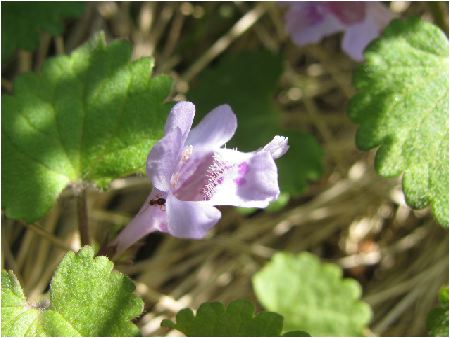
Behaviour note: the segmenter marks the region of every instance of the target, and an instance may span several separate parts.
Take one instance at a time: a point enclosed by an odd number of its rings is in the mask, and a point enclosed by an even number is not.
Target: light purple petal
[[[363,21],[366,15],[366,2],[360,1],[328,1],[326,3],[328,8],[338,19],[341,23],[347,26]]]
[[[345,32],[342,43],[342,49],[353,59],[359,61],[363,61],[363,52],[369,43],[378,36],[384,28],[394,17],[393,13],[390,11],[383,5],[377,2],[371,2],[367,4],[366,16],[363,22],[352,25]]]
[[[261,151],[250,153],[244,153],[229,149],[220,149],[217,152],[224,161],[229,164],[221,183],[215,186],[210,202],[215,205],[232,205],[244,207],[257,207],[261,208],[265,207],[272,201],[278,198],[279,192],[277,168],[270,152],[266,151]]]
[[[363,61],[363,52],[366,47],[374,38],[378,36],[379,32],[376,26],[371,24],[373,20],[367,19],[362,23],[354,25],[347,29],[344,35],[342,42],[342,49],[354,60],[359,61]]]
[[[181,131],[178,127],[169,130],[163,138],[154,145],[147,159],[147,175],[150,179],[154,187],[162,191],[169,191],[170,187],[170,180],[178,164],[183,145],[182,135]]]
[[[279,136],[277,135],[276,137],[265,146],[261,150],[267,151],[271,154],[272,158],[276,159],[282,156],[286,153],[289,148],[288,142],[288,138],[287,137]]]
[[[217,107],[210,112],[200,121],[198,125],[191,130],[185,144],[206,149],[210,149],[219,148],[232,138],[237,128],[237,120],[235,115],[229,105],[222,105]]]
[[[149,200],[161,197],[166,197],[164,193],[157,190],[158,189],[154,189],[147,198],[145,202],[137,214],[118,236],[112,244],[117,245],[116,249],[116,253],[121,253],[133,244],[151,232],[159,231],[163,231],[167,229],[167,217],[163,207],[158,205],[149,205]]]
[[[193,103],[187,101],[183,101],[175,104],[171,110],[166,121],[165,128],[165,134],[174,129],[179,128],[181,132],[182,138],[183,143],[184,143],[192,125],[195,113],[195,107]]]
[[[325,3],[321,2],[314,2],[298,3],[296,2],[291,5],[285,16],[286,29],[294,42],[300,46],[303,46],[310,43],[317,43],[324,37],[340,31],[344,30],[345,26],[330,12]]]
[[[211,205],[211,203],[200,201],[180,201],[174,195],[169,195],[166,204],[166,210],[168,217],[168,230],[167,232],[176,237],[198,239],[205,237],[210,228],[211,228],[220,220],[221,214],[219,210]]]

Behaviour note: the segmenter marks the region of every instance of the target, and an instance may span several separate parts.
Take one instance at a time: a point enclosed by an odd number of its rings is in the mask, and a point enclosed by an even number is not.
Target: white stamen
[[[183,150],[181,154],[180,163],[178,164],[178,168],[179,168],[188,161],[191,156],[193,152],[193,146],[191,145],[187,145]],[[177,171],[171,176],[170,183],[174,190],[177,185],[180,177],[180,173]]]
[[[174,189],[177,184],[179,179],[179,173],[177,172],[175,173],[171,176],[170,183],[172,187],[172,189],[173,187]]]
[[[184,148],[181,156],[181,160],[183,163],[187,161],[189,159],[193,152],[193,146],[191,145],[189,145]]]

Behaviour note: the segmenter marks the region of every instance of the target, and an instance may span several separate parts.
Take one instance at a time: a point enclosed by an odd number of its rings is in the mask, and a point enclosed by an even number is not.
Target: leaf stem
[[[80,235],[81,242],[81,246],[89,245],[90,241],[89,240],[88,221],[87,200],[86,189],[83,188],[77,196],[77,205],[78,223],[78,227]]]
[[[109,243],[105,243],[99,250],[96,255],[97,256],[104,256],[108,257],[112,262],[115,254],[116,249],[115,246]]]

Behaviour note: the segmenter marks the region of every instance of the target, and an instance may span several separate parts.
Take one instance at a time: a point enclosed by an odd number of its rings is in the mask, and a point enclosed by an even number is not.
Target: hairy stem
[[[78,194],[77,199],[77,207],[78,221],[78,225],[80,236],[81,242],[81,246],[84,246],[89,244],[88,218],[87,203],[87,199],[86,190],[82,188],[82,191]]]

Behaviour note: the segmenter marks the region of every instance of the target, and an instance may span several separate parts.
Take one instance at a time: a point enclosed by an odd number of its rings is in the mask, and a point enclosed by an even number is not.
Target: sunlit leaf
[[[133,293],[135,288],[133,282],[127,277],[116,271],[112,271],[114,265],[105,257],[99,257],[93,258],[95,252],[89,247],[84,247],[76,254],[69,252],[60,264],[52,280],[50,288],[50,304],[32,304],[28,303],[17,280],[12,272],[2,271],[2,317],[1,332],[3,336],[135,336],[139,334],[139,329],[130,321],[141,313],[143,309],[143,301]]]
[[[284,317],[284,330],[291,330],[300,329],[308,332],[313,336],[357,336],[362,335],[364,329],[371,319],[371,310],[367,304],[360,301],[361,287],[355,280],[342,278],[342,271],[337,265],[326,263],[321,263],[319,259],[310,253],[302,253],[297,255],[286,253],[277,253],[267,265],[254,276],[253,281],[254,290],[259,300],[267,310],[279,313]]]
[[[17,78],[14,84],[14,95],[2,95],[2,205],[8,217],[32,222],[44,216],[52,206],[62,189],[68,184],[92,181],[103,188],[114,178],[144,171],[146,157],[154,142],[161,137],[163,124],[170,106],[163,102],[169,92],[171,83],[170,78],[163,76],[150,78],[153,60],[145,58],[130,62],[132,47],[127,43],[119,40],[107,45],[102,33],[68,56],[57,57],[45,63],[40,74],[28,73]]]
[[[354,84],[358,91],[349,104],[349,114],[351,119],[360,125],[356,138],[356,145],[364,151],[378,146],[375,162],[375,168],[380,175],[388,177],[403,174],[403,190],[408,204],[413,208],[423,208],[430,205],[436,220],[444,226],[448,227],[448,127],[448,41],[445,35],[438,27],[416,18],[394,21],[387,27],[383,35],[369,46],[365,53],[365,60],[354,75]]]

